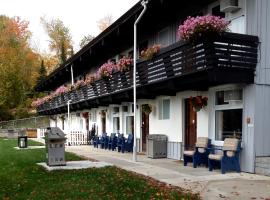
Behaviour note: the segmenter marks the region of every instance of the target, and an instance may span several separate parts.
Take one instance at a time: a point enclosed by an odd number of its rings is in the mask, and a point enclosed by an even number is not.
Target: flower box
[[[229,30],[228,28],[229,22],[228,22],[224,19],[217,16],[206,15],[206,16],[189,17],[185,20],[183,24],[179,26],[178,33],[178,35],[181,40],[194,42],[203,37],[209,39],[216,36],[221,33]]]

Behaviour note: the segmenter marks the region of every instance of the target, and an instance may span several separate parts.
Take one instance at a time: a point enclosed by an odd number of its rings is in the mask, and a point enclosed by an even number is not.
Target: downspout
[[[68,127],[67,134],[69,134],[70,130],[70,125],[71,127],[70,122],[70,104],[71,100],[68,100],[67,104],[68,114]]]
[[[73,64],[71,64],[71,81],[72,87],[74,85],[74,81],[73,68]]]
[[[143,9],[139,16],[136,20],[134,24],[134,40],[133,65],[134,66],[133,71],[133,94],[134,100],[133,98],[134,116],[134,131],[133,156],[133,161],[135,162],[137,161],[137,157],[136,136],[136,124],[137,108],[136,101],[137,103],[136,94],[136,72],[137,48],[137,25],[146,11],[148,2],[148,0],[143,0],[141,3],[141,4],[143,7]]]

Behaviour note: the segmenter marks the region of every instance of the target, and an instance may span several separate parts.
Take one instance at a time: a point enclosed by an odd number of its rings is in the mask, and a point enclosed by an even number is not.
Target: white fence
[[[85,145],[89,143],[88,135],[86,131],[72,131],[68,132],[65,132],[67,140],[66,141],[66,145],[71,146]],[[37,134],[37,138],[41,139],[42,138],[45,136],[46,129],[38,129]]]
[[[38,128],[40,129],[37,129],[37,138],[39,139],[43,139],[45,136],[46,129],[42,128]]]
[[[67,138],[66,145],[75,146],[80,145],[84,145],[88,144],[88,135],[86,131],[69,131],[71,132],[66,135]]]

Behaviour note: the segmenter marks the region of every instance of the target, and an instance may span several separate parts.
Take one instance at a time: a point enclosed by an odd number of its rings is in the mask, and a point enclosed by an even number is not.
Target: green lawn
[[[178,188],[170,188],[160,183],[148,178],[113,167],[109,167],[96,169],[61,171],[48,172],[35,164],[38,162],[44,162],[45,154],[45,149],[25,150],[15,150],[13,147],[17,145],[17,140],[4,140],[0,138],[0,199],[35,199],[40,200],[45,199],[56,200],[65,199],[124,199],[199,199],[196,195],[185,194]],[[82,159],[72,154],[68,153],[66,155],[67,160],[77,160]],[[39,143],[30,142],[31,145],[36,145]]]

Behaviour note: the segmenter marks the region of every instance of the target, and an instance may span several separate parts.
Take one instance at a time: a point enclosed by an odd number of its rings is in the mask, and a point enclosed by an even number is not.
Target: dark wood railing
[[[240,34],[230,33],[224,33],[221,35],[213,38],[202,38],[194,43],[180,42],[176,43],[160,51],[153,59],[146,61],[139,61],[137,67],[137,74],[136,79],[138,87],[148,85],[155,84],[162,81],[183,76],[201,71],[213,69],[219,70],[224,68],[228,70],[237,68],[241,69],[254,71],[257,63],[258,43],[258,37]],[[78,89],[57,97],[45,103],[37,108],[38,112],[42,112],[48,110],[56,109],[62,106],[66,106],[68,100],[71,100],[72,104],[74,104],[104,96],[118,92],[127,90],[132,88],[133,79],[132,70],[125,72],[115,72],[110,80],[101,79],[96,81],[91,85],[84,86]]]

